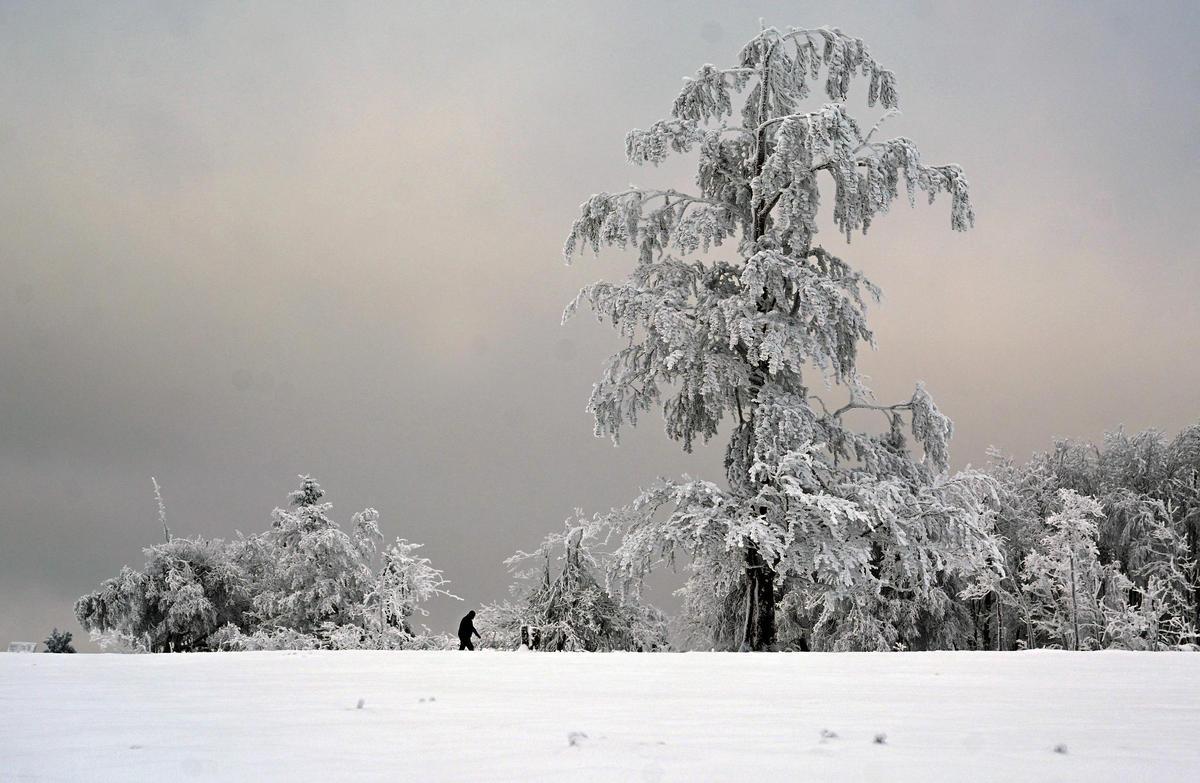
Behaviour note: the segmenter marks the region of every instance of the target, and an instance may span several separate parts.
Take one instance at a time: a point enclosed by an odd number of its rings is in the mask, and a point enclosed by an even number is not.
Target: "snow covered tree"
[[[233,560],[222,541],[172,536],[171,541],[144,549],[147,560],[143,572],[125,566],[117,577],[105,581],[97,591],[79,598],[75,607],[77,619],[86,631],[111,632],[144,642],[147,649],[156,652],[188,651],[207,649],[207,637],[225,624],[242,625],[250,606],[249,586],[244,573]]]
[[[1046,636],[1032,627],[1036,596],[1019,579],[1022,564],[1051,532],[1047,522],[1062,506],[1060,490],[1068,489],[1094,498],[1101,508],[1101,516],[1095,518],[1097,555],[1100,566],[1120,573],[1119,581],[1128,580],[1128,607],[1138,618],[1106,618],[1107,631],[1089,644],[1154,649],[1193,644],[1197,637],[1197,534],[1200,530],[1200,426],[1191,426],[1172,439],[1152,430],[1133,434],[1117,431],[1106,434],[1103,444],[1061,441],[1049,452],[1038,454],[1021,466],[1009,460],[995,461],[989,471],[998,482],[1000,506],[996,519],[997,531],[1003,538],[1007,575],[997,582],[995,595],[1003,602],[1006,638],[1036,647],[1039,635],[1055,644],[1071,644],[1061,636]]]
[[[1031,601],[1034,625],[1058,645],[1075,650],[1104,648],[1114,646],[1141,647],[1154,620],[1129,605],[1128,595],[1132,585],[1116,561],[1101,565],[1097,544],[1098,520],[1103,519],[1103,509],[1096,500],[1068,489],[1058,491],[1062,510],[1046,519],[1048,532],[1037,549],[1026,558],[1022,568],[1022,578]]]
[[[373,582],[371,561],[382,538],[377,525],[378,512],[369,508],[354,516],[354,535],[346,533],[328,516],[333,504],[321,500],[325,493],[313,478],[301,475],[302,487],[290,494],[292,509],[275,508],[272,526],[263,536],[274,568],[254,599],[255,611],[261,623],[292,629],[304,633],[314,633],[324,625],[362,624],[365,597]]]
[[[301,476],[302,486],[291,494],[291,509],[274,509],[272,528],[262,535],[236,542],[239,560],[258,586],[254,600],[255,627],[249,636],[227,630],[219,642],[226,649],[281,649],[298,644],[343,649],[393,649],[422,644],[408,622],[414,614],[426,612],[421,604],[439,595],[456,597],[445,589],[449,583],[428,559],[415,553],[422,546],[399,537],[392,545],[381,549],[383,538],[379,528],[380,512],[370,507],[353,515],[350,532],[346,532],[330,516],[331,504],[323,501],[324,491],[311,476]]]
[[[974,618],[973,641],[977,649],[1011,649],[1036,646],[1037,634],[1033,625],[1033,607],[1019,577],[1025,558],[1035,550],[1046,531],[1045,521],[1058,501],[1055,478],[1040,461],[1019,465],[993,449],[989,454],[993,461],[988,470],[996,485],[996,511],[993,518],[994,530],[1001,542],[1002,568],[980,573],[974,583],[960,594]]]
[[[72,654],[77,652],[71,643],[73,634],[68,631],[60,631],[55,627],[45,641],[46,653]]]
[[[534,552],[518,552],[504,562],[515,571],[520,583],[513,588],[515,601],[485,606],[481,611],[481,622],[489,631],[502,633],[510,639],[519,638],[520,625],[531,624],[541,631],[541,649],[591,651],[614,650],[655,650],[666,646],[666,617],[656,609],[631,601],[624,602],[613,596],[597,576],[605,571],[603,548],[608,538],[606,528],[596,519],[568,520],[562,531],[548,535]]]
[[[1137,596],[1155,594],[1161,602],[1162,612],[1158,628],[1164,643],[1185,644],[1194,642],[1200,622],[1200,459],[1200,425],[1192,425],[1170,441],[1159,431],[1149,430],[1131,435],[1120,430],[1106,434],[1102,447],[1079,443],[1060,443],[1049,460],[1062,486],[1095,496],[1105,510],[1097,541],[1102,562],[1119,562],[1135,586]]]
[[[1064,645],[1077,650],[1081,648],[1080,625],[1093,636],[1096,630],[1103,627],[1098,606],[1092,602],[1102,580],[1096,544],[1097,528],[1095,519],[1102,516],[1102,508],[1093,498],[1079,495],[1071,490],[1061,490],[1062,510],[1046,519],[1050,533],[1042,540],[1040,549],[1030,554],[1023,565],[1022,576],[1028,591],[1036,600],[1035,623],[1051,636],[1063,641]]]
[[[437,596],[461,599],[446,589],[449,582],[445,579],[442,571],[434,567],[428,558],[414,554],[422,546],[398,537],[393,544],[383,551],[379,569],[373,584],[364,599],[368,624],[381,634],[390,629],[397,629],[408,636],[414,636],[409,620],[417,613],[427,617],[428,613],[421,604]]]
[[[696,192],[637,189],[595,194],[584,203],[563,249],[568,262],[580,249],[637,248],[637,265],[626,281],[590,284],[566,310],[567,319],[582,301],[621,332],[627,345],[614,356],[590,397],[597,435],[614,438],[652,407],[662,407],[667,434],[689,451],[731,418],[724,487],[704,480],[659,481],[608,519],[625,530],[615,567],[626,592],[634,592],[652,566],[682,550],[696,569],[684,603],[707,613],[720,646],[765,651],[777,643],[776,607],[787,594],[818,645],[874,649],[915,642],[952,608],[951,581],[993,567],[1000,561],[985,518],[990,481],[976,474],[945,476],[952,426],[920,384],[908,401],[878,404],[856,370],[859,343],[874,343],[864,311],[880,291],[859,272],[816,241],[821,195],[833,191],[832,220],[846,241],[891,209],[903,186],[910,203],[919,192],[950,197],[950,228],[965,231],[974,221],[966,179],[958,165],[927,166],[907,137],[876,138],[881,124],[898,106],[895,76],[876,62],[862,41],[830,28],[781,30],[771,27],[748,41],[733,68],[702,67],[676,97],[671,117],[627,134],[626,153],[632,164],[658,164],[674,153],[698,153]],[[865,79],[867,104],[886,110],[874,127],[862,128],[843,104],[855,79]],[[858,432],[847,420],[861,411],[882,417],[883,434]],[[823,91],[829,102],[804,108],[812,92]],[[919,460],[909,450],[906,426],[924,454]],[[733,260],[715,259],[729,244],[736,248]],[[827,401],[835,388],[846,395],[841,405]]]

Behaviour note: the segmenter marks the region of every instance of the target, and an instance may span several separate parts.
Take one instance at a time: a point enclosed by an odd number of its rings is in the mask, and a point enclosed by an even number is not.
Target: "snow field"
[[[0,655],[0,781],[368,781],[568,780],[601,781],[864,780],[1198,780],[1200,772],[1200,654],[1111,652],[756,654],[585,654],[354,651],[122,655]]]

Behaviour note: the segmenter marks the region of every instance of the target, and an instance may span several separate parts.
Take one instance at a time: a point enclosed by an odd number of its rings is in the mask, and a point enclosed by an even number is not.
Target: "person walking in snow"
[[[482,638],[473,625],[473,620],[476,614],[474,610],[470,610],[462,619],[459,626],[458,635],[460,642],[460,650],[475,650],[472,641],[472,635],[478,638]]]

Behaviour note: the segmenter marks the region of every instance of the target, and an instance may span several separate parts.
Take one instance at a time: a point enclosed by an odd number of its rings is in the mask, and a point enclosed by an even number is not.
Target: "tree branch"
[[[832,418],[838,418],[847,411],[856,409],[875,410],[886,412],[892,412],[904,410],[912,410],[912,402],[901,403],[888,406],[874,405],[856,400],[851,400],[832,414]]]

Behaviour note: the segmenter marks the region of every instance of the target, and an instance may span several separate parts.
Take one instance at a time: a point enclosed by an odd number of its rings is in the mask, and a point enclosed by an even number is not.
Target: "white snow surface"
[[[481,651],[477,652],[279,652],[137,655],[0,654],[0,781],[342,781],[593,780],[636,781],[855,780],[1200,780],[1200,654],[1097,652],[785,654],[559,654]]]

